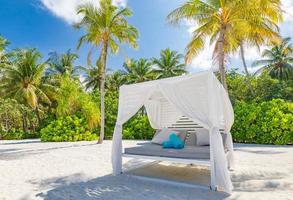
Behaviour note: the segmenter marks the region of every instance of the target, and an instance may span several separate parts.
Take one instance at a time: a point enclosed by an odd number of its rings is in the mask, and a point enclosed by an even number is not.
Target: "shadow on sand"
[[[68,177],[61,179],[57,179],[56,182],[57,187],[45,193],[40,193],[35,195],[46,200],[82,200],[103,199],[116,200],[120,199],[129,200],[146,200],[155,199],[160,200],[187,199],[197,199],[210,200],[215,199],[219,200],[227,198],[228,194],[219,192],[215,192],[208,190],[194,188],[182,187],[143,180],[123,174],[124,175],[115,176],[109,175],[84,182],[67,183]]]

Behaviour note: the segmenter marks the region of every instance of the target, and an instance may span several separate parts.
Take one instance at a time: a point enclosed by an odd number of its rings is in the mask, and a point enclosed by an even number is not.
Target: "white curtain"
[[[176,118],[179,112],[199,123],[210,131],[211,185],[214,189],[217,186],[227,192],[231,192],[233,188],[228,170],[228,165],[231,166],[233,158],[233,147],[231,135],[229,131],[233,123],[233,110],[227,94],[222,86],[212,72],[209,71],[198,74],[169,79],[164,79],[161,81],[148,82],[145,84],[138,84],[121,87],[120,92],[118,117],[113,139],[112,161],[114,174],[119,174],[122,169],[122,162],[121,158],[122,148],[122,125],[144,105],[145,105],[151,123],[153,127],[161,127],[162,111],[160,101],[155,101],[150,99],[153,92],[159,90],[163,96],[178,112],[173,112]],[[229,150],[229,158],[225,154],[223,144],[219,129],[224,120],[225,130],[226,128],[228,142],[227,146]]]
[[[116,124],[114,129],[112,149],[112,162],[113,174],[116,175],[121,173],[122,171],[122,128],[123,124],[129,120],[133,115],[135,115],[138,110],[142,107],[149,97],[153,88],[150,86],[141,86],[141,89],[139,90],[135,87],[128,86],[127,88],[123,86],[121,87],[120,88],[119,95],[119,99],[118,112]]]

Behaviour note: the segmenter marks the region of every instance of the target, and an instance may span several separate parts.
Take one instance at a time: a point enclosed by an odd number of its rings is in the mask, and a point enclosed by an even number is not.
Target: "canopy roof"
[[[199,73],[163,79],[130,85],[124,85],[120,87],[119,98],[119,104],[117,120],[114,132],[113,140],[112,161],[114,174],[120,173],[122,169],[122,142],[122,125],[132,117],[143,106],[145,106],[151,126],[156,129],[167,127],[178,120],[183,115],[189,118],[210,130],[211,168],[211,183],[214,187],[218,186],[229,192],[233,189],[228,171],[227,162],[232,163],[233,149],[232,139],[230,131],[234,118],[232,106],[227,93],[212,71],[205,71]],[[228,140],[227,147],[229,150],[229,156],[226,157],[219,129],[222,128],[227,132]]]

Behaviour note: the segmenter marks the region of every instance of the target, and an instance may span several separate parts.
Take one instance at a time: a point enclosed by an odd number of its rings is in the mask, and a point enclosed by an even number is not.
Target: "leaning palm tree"
[[[249,72],[245,57],[245,50],[244,46],[254,46],[259,48],[262,45],[270,44],[276,42],[280,42],[281,38],[279,34],[279,29],[278,25],[282,20],[282,16],[283,12],[281,8],[281,0],[260,0],[258,1],[251,1],[247,2],[248,5],[254,14],[254,20],[249,20],[247,28],[243,30],[243,34],[241,34],[239,40],[241,41],[240,46],[240,55],[243,65],[244,71],[246,75],[246,80],[251,94],[255,94],[254,93],[250,80],[251,76]],[[250,6],[249,4],[254,4]]]
[[[104,102],[105,90],[105,72],[108,54],[109,49],[113,53],[117,53],[119,50],[119,44],[124,43],[129,44],[132,48],[137,48],[137,42],[138,32],[136,28],[128,23],[126,18],[132,16],[132,12],[129,8],[125,8],[121,9],[117,7],[112,4],[112,0],[101,0],[99,7],[96,7],[92,4],[87,4],[83,5],[78,8],[78,14],[81,14],[83,16],[81,21],[74,26],[80,28],[85,28],[86,34],[80,38],[78,45],[78,49],[83,43],[90,43],[97,47],[102,47],[100,59],[97,60],[101,63],[99,71],[101,101],[101,124],[100,122],[101,127],[99,141],[99,143],[102,143],[104,138],[105,110]]]
[[[258,74],[264,71],[267,71],[272,78],[275,78],[281,80],[293,80],[293,47],[291,43],[290,42],[290,38],[285,38],[282,42],[281,44],[274,46],[270,49],[265,49],[262,55],[265,59],[256,61],[251,65],[256,66],[261,66],[261,68],[256,71],[255,74]]]
[[[125,77],[126,77],[126,81],[128,84],[133,83],[137,83],[152,80],[154,79],[154,74],[152,68],[152,63],[145,59],[142,58],[137,61],[133,59],[128,60],[128,61],[123,64]]]
[[[74,53],[71,53],[71,50],[67,50],[67,52],[63,54],[58,54],[57,52],[53,52],[49,53],[49,58],[47,62],[49,66],[50,67],[46,70],[46,74],[47,76],[56,75],[66,75],[73,79],[74,77],[75,79],[75,72],[77,67],[74,64],[74,63],[78,57],[78,55]]]
[[[181,75],[187,72],[183,63],[181,63],[181,59],[183,58],[183,55],[178,53],[177,51],[172,51],[168,48],[166,49],[161,51],[160,56],[160,58],[153,58],[152,62],[153,62],[155,69],[153,70],[156,75],[156,79],[164,78]]]
[[[39,61],[41,57],[40,53],[33,49],[17,49],[11,53],[11,60],[10,64],[4,65],[3,70],[3,76],[0,80],[0,90],[3,90],[4,97],[8,97],[13,98],[20,102],[28,105],[35,110],[40,123],[40,117],[39,112],[40,106],[40,102],[43,102],[47,104],[51,104],[51,100],[48,94],[53,88],[49,85],[45,83],[42,83],[42,79],[44,72],[46,66],[44,62]]]
[[[279,29],[278,24],[282,23],[282,16],[283,12],[281,6],[281,0],[254,0],[249,2],[248,0],[247,5],[250,9],[250,11],[254,13],[254,16],[250,17],[247,24],[247,28],[243,30],[243,34],[239,35],[241,36],[240,41],[241,39],[240,48],[240,53],[246,75],[249,76],[249,71],[248,73],[247,65],[245,59],[244,44],[251,46],[255,46],[259,48],[262,45],[264,45],[277,42],[281,40],[281,37],[279,33]]]
[[[214,61],[219,64],[219,69],[223,86],[227,89],[225,74],[225,63],[228,55],[231,53],[236,51],[242,41],[242,35],[247,28],[250,28],[249,23],[255,20],[255,16],[259,16],[256,9],[252,9],[259,0],[250,0],[250,4],[248,0],[226,1],[228,0],[190,0],[169,14],[168,19],[171,23],[177,23],[183,19],[195,22],[198,26],[193,32],[192,38],[186,49],[186,55],[185,57],[186,63],[190,63],[194,56],[195,56],[205,47],[205,39],[210,39],[210,44],[214,44],[214,50],[213,55]]]

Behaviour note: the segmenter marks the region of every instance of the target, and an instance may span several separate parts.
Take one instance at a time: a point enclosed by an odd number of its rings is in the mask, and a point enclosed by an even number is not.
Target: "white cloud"
[[[291,0],[282,0],[282,5],[283,5],[282,7],[285,12],[284,17],[285,22],[292,22],[293,24],[293,1]]]
[[[196,56],[194,58],[189,66],[192,70],[197,70],[195,71],[203,70],[207,70],[213,68],[213,57],[212,59],[214,45],[210,46],[208,40],[205,41],[205,46],[203,50]]]
[[[76,10],[79,5],[90,2],[97,6],[99,6],[99,0],[40,0],[43,6],[50,11],[56,16],[61,18],[70,24],[77,22],[80,20],[81,16],[77,15]],[[113,0],[113,4],[118,6],[121,7],[126,7],[127,1],[128,0]]]

